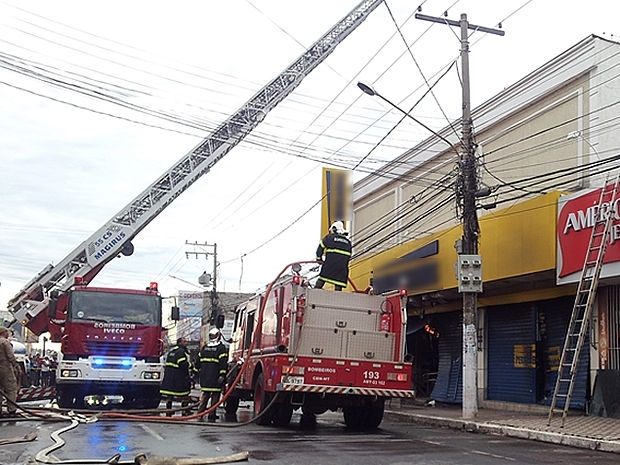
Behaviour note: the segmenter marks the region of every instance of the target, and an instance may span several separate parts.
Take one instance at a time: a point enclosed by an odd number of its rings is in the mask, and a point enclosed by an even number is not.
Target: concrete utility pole
[[[475,25],[468,23],[466,14],[461,14],[460,22],[444,18],[418,14],[414,16],[418,19],[460,27],[461,33],[462,89],[462,152],[459,164],[462,181],[457,189],[457,198],[461,203],[463,234],[461,242],[457,249],[459,256],[457,275],[459,290],[463,295],[463,339],[462,366],[463,388],[462,411],[463,418],[473,418],[478,414],[477,361],[477,293],[482,291],[482,267],[481,258],[478,254],[478,243],[479,227],[476,206],[476,194],[478,190],[476,168],[475,149],[473,141],[470,98],[469,57],[468,29],[504,36],[504,31]]]
[[[186,258],[189,258],[190,255],[194,255],[197,259],[199,255],[204,255],[206,260],[211,254],[213,257],[213,273],[211,277],[205,272],[198,280],[200,284],[206,287],[210,285],[212,286],[210,295],[211,301],[211,311],[209,320],[209,324],[213,326],[219,311],[219,298],[217,294],[217,244],[200,243],[196,242],[191,243],[186,240],[186,245],[191,245],[194,247],[194,251],[186,252]],[[203,249],[210,248],[214,251],[201,250],[197,252],[196,248]]]

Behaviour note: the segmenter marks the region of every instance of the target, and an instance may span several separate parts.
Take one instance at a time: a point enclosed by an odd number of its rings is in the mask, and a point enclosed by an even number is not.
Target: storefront
[[[559,199],[557,231],[558,239],[557,280],[559,285],[579,283],[586,254],[589,249],[594,223],[612,214],[612,225],[600,273],[600,278],[589,330],[591,344],[584,346],[590,362],[590,387],[592,391],[591,408],[592,414],[620,418],[620,285],[620,203],[617,199],[613,204],[604,203],[600,209],[601,188],[584,191],[563,197]]]
[[[572,308],[574,298],[569,296],[550,300],[488,308],[486,312],[487,318],[488,348],[487,361],[488,369],[487,400],[550,405],[557,378],[558,367]],[[583,408],[589,396],[587,390],[588,362],[588,351],[581,351],[571,404],[571,408]],[[564,405],[560,400],[559,405]]]

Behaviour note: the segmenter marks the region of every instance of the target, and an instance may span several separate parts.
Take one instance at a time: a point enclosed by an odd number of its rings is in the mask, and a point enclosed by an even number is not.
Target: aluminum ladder
[[[606,183],[601,190],[597,209],[594,216],[592,231],[579,282],[570,322],[568,328],[558,369],[558,373],[548,419],[548,427],[551,422],[559,399],[564,399],[561,427],[563,427],[569,408],[575,380],[580,353],[584,343],[592,308],[595,300],[600,275],[605,253],[609,240],[611,228],[614,218],[613,206],[617,196],[618,184],[620,177],[620,172],[613,183]]]

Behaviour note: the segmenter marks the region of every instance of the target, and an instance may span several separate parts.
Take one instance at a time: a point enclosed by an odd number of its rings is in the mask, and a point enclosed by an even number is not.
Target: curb
[[[535,430],[491,423],[441,417],[436,417],[385,410],[385,417],[395,421],[406,423],[417,423],[432,426],[445,427],[472,433],[490,434],[537,441],[586,449],[620,454],[620,442],[594,438],[580,437],[564,433],[559,433]]]

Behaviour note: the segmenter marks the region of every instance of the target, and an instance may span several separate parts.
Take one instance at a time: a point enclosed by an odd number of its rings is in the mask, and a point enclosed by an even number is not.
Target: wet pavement
[[[523,406],[523,411],[514,411],[503,408],[480,408],[474,419],[464,419],[462,415],[462,406],[442,404],[428,405],[422,401],[408,403],[393,401],[386,404],[385,418],[398,421],[426,424],[432,426],[446,427],[471,432],[508,436],[606,452],[620,453],[620,419],[589,416],[577,411],[569,411],[562,427],[562,413],[556,413],[548,426],[549,407],[539,406]],[[513,406],[518,408],[519,403]]]

